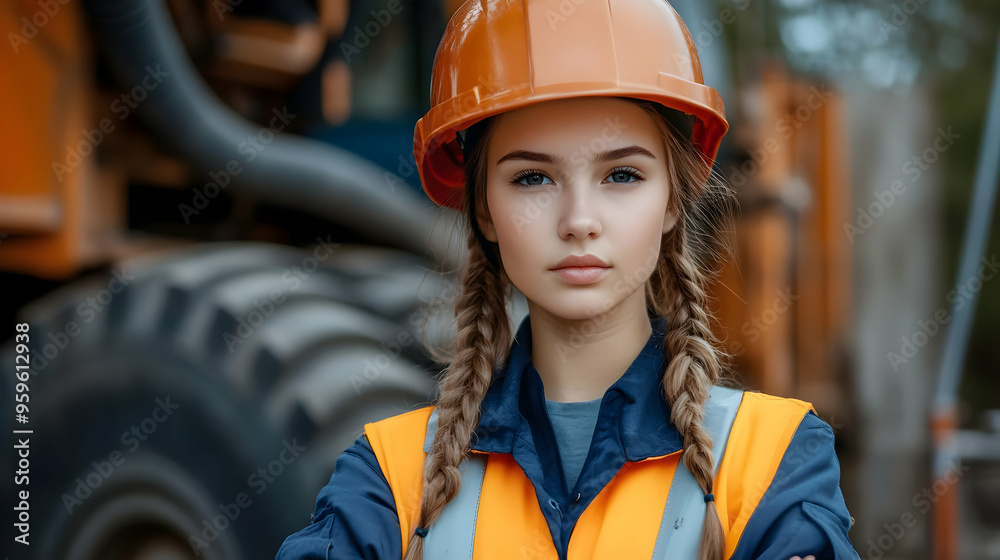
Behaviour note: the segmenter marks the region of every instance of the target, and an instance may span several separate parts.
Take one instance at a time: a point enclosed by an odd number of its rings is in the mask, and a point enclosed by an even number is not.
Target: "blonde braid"
[[[480,198],[475,192],[482,176],[474,172],[469,180],[467,208],[470,217],[468,242],[469,254],[462,278],[461,290],[456,302],[457,334],[454,340],[452,353],[454,357],[440,381],[440,394],[437,400],[438,425],[431,451],[425,459],[424,483],[417,528],[429,528],[438,518],[446,505],[456,497],[461,486],[461,475],[458,468],[469,452],[473,433],[479,422],[482,402],[490,385],[494,370],[505,362],[512,337],[506,306],[509,283],[494,253],[493,259],[488,258],[486,251],[494,249],[487,246],[475,218]],[[423,539],[414,532],[410,537],[404,560],[423,560]],[[483,153],[474,153],[469,164],[474,170],[478,167],[473,163]]]
[[[656,122],[663,137],[668,159],[668,170],[672,187],[670,207],[679,216],[676,225],[662,240],[661,257],[647,287],[647,297],[658,315],[669,318],[670,325],[664,341],[668,361],[662,382],[664,393],[671,410],[670,420],[683,436],[682,463],[692,474],[705,494],[714,493],[714,477],[713,442],[703,425],[704,408],[712,386],[721,382],[725,357],[711,328],[712,317],[708,309],[707,281],[712,275],[702,255],[692,255],[689,243],[695,245],[704,254],[719,256],[719,249],[726,247],[718,234],[732,217],[734,206],[731,190],[716,176],[710,174],[706,179],[699,154],[686,138],[677,132],[651,104],[639,103]],[[722,560],[725,546],[725,534],[713,500],[707,503],[698,560]]]
[[[673,271],[661,275],[668,282],[675,298],[670,307],[674,309],[671,319],[672,328],[664,336],[669,359],[663,379],[663,389],[671,411],[671,420],[683,436],[683,463],[698,482],[704,494],[714,493],[714,462],[712,454],[713,441],[702,425],[705,402],[709,398],[711,386],[719,381],[721,366],[706,306],[708,297],[697,267],[687,254],[683,243],[679,241],[661,262]],[[699,556],[700,560],[721,560],[724,549],[725,535],[713,501],[708,501]],[[683,232],[676,232],[675,239],[681,236]]]

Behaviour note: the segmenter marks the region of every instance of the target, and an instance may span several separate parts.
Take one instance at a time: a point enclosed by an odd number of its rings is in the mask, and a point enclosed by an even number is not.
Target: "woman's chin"
[[[536,303],[534,307],[556,319],[568,322],[597,321],[604,321],[609,310],[613,309],[618,302],[602,298],[577,297],[562,298],[555,302],[549,302],[545,305],[540,305]]]

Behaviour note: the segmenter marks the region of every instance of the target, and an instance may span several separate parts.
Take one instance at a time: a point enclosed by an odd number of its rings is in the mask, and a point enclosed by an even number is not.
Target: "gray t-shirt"
[[[591,401],[569,402],[545,401],[546,410],[554,432],[561,459],[568,491],[572,491],[580,474],[584,462],[588,453],[596,424],[602,397]]]

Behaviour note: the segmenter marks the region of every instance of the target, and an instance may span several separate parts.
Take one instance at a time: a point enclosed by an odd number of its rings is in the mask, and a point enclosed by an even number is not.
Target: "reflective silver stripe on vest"
[[[424,541],[425,558],[455,560],[472,559],[475,527],[486,462],[484,456],[472,453],[459,467],[462,472],[462,484],[457,497],[446,505],[438,519],[429,529]],[[683,464],[679,463],[672,480],[653,554],[653,560],[669,558],[696,558],[706,509],[703,494],[697,482]],[[713,440],[713,457],[716,474],[724,452],[727,440],[743,395],[743,390],[712,386],[710,399],[706,403],[702,424]],[[437,410],[435,407],[428,421],[424,445],[425,453],[431,451],[437,427]]]
[[[694,477],[681,461],[675,470],[668,495],[652,559],[659,560],[668,558],[689,559],[697,558],[706,509],[703,492]],[[712,386],[710,399],[705,404],[703,425],[713,441],[712,450],[715,474],[717,473],[735,417],[743,396],[743,390]]]
[[[457,497],[447,504],[437,520],[432,524],[424,538],[424,557],[432,560],[445,559],[449,560],[472,559],[475,530],[479,501],[485,472],[486,458],[479,454],[473,453],[460,464],[459,469],[462,474],[462,482]],[[423,451],[430,453],[437,428],[437,407],[429,418]]]

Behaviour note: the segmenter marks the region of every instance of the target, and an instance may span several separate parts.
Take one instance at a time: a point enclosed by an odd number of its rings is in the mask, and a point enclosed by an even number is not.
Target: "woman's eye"
[[[536,186],[545,184],[546,179],[549,183],[553,183],[550,179],[541,172],[528,170],[518,174],[513,180],[512,183],[524,186]]]
[[[613,170],[608,177],[612,182],[619,183],[627,183],[641,181],[643,179],[636,169],[632,168],[621,168]]]

